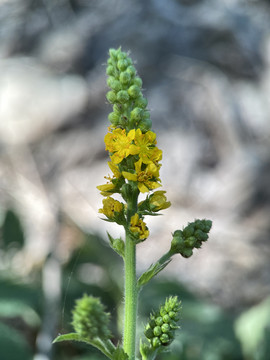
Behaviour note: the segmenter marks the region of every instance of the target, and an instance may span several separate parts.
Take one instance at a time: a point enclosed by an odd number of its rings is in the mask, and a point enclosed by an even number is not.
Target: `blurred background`
[[[87,293],[100,297],[112,314],[112,327],[116,343],[120,338],[122,321],[116,322],[117,315],[122,314],[123,266],[121,260],[108,246],[106,230],[118,237],[122,230],[100,220],[98,210],[101,206],[102,198],[96,188],[109,172],[103,140],[108,125],[107,116],[111,109],[104,98],[107,91],[105,73],[108,48],[122,46],[123,51],[130,51],[143,82],[144,93],[148,100],[154,129],[157,133],[158,147],[163,150],[162,183],[172,204],[163,217],[146,219],[151,235],[149,239],[138,246],[138,275],[168,249],[172,232],[197,218],[208,218],[214,221],[209,241],[189,259],[175,257],[169,267],[141,292],[138,325],[141,332],[150,311],[169,295],[179,295],[183,303],[181,330],[170,351],[158,358],[172,360],[270,360],[270,125],[270,2],[266,0],[43,0],[0,0],[0,306],[0,360],[100,360],[105,357],[81,344],[67,343],[51,345],[52,339],[60,333],[71,332],[71,312],[75,299]]]

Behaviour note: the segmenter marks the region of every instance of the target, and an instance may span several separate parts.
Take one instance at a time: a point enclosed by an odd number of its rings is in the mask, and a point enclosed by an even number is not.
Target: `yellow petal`
[[[125,171],[123,171],[122,174],[123,175],[125,179],[133,181],[137,181],[137,175],[135,174],[130,173]]]
[[[141,193],[149,192],[149,190],[144,184],[144,183],[139,182],[138,185],[138,189],[139,189]]]

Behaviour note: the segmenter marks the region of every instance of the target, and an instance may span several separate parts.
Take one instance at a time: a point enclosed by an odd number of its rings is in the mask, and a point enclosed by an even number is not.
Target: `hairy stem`
[[[127,354],[129,356],[129,360],[135,360],[136,330],[137,308],[137,290],[136,267],[136,244],[129,234],[129,229],[126,229],[125,259],[125,309],[124,332],[124,338],[123,342],[124,350]],[[137,204],[138,194],[139,193],[135,192],[129,202],[127,204],[127,215],[128,225],[130,222],[131,216],[135,214],[137,209]]]

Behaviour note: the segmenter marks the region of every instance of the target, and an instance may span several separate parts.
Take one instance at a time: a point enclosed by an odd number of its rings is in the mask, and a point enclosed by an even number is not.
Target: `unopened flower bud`
[[[140,96],[140,97],[136,99],[135,103],[136,107],[138,107],[144,109],[146,108],[148,103],[147,99],[142,96]]]
[[[77,300],[75,307],[73,311],[73,317],[72,324],[76,333],[80,335],[82,338],[89,339],[93,339],[98,337],[102,339],[109,339],[111,335],[110,331],[108,327],[110,316],[110,314],[105,312],[104,306],[99,299],[91,296],[84,295],[81,299]]]
[[[118,116],[115,112],[111,112],[108,116],[109,121],[113,124],[112,125],[116,126],[118,124],[119,120],[119,114]]]
[[[129,100],[129,96],[127,91],[123,90],[120,90],[117,94],[117,99],[120,103],[124,104],[125,103]]]
[[[106,95],[107,100],[111,103],[114,103],[116,100],[116,93],[113,91],[109,91]]]
[[[134,99],[140,96],[141,92],[140,88],[136,85],[132,85],[128,90],[128,95],[129,93],[130,97]]]
[[[119,80],[120,78],[120,82],[124,85],[128,84],[130,81],[131,77],[129,72],[125,71],[126,72],[121,72],[120,75]]]
[[[129,76],[133,77],[135,75],[136,71],[135,67],[131,65],[129,66],[128,67],[126,71],[131,75]]]
[[[131,120],[134,121],[140,121],[142,118],[143,114],[143,110],[140,108],[137,107],[135,108],[131,111],[130,117],[131,115]]]
[[[109,53],[110,57],[116,60],[118,55],[118,50],[111,48],[110,50],[109,48]]]
[[[114,75],[114,67],[112,65],[108,65],[106,71],[107,75],[112,76]]]
[[[156,326],[153,330],[154,335],[156,336],[160,336],[162,333],[161,327],[160,326]]]
[[[125,59],[120,59],[122,60],[118,60],[117,65],[118,69],[121,71],[125,71],[128,66],[128,61]]]
[[[135,77],[133,81],[134,85],[139,87],[140,89],[142,86],[142,79],[139,77]]]

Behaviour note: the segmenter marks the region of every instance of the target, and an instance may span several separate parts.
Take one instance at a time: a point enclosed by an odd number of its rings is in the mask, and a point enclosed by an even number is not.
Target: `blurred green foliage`
[[[22,248],[24,245],[24,234],[20,219],[19,218],[17,214],[11,209],[10,209],[6,211],[6,212],[2,227],[2,241],[0,242],[0,246],[5,250],[13,246],[17,248]]]
[[[270,330],[269,326],[270,310],[269,299],[241,314],[237,313],[228,313],[221,308],[198,298],[176,280],[159,277],[143,288],[140,294],[139,309],[138,330],[143,337],[143,327],[146,322],[150,312],[159,307],[168,295],[177,295],[182,301],[183,310],[180,323],[181,328],[169,352],[159,355],[159,360],[264,360],[270,359]],[[1,360],[32,360],[36,351],[36,341],[43,318],[43,301],[41,277],[42,268],[36,269],[28,278],[22,277],[12,269],[12,261],[5,262],[1,260],[8,258],[12,259],[18,252],[23,251],[25,242],[23,229],[19,217],[14,211],[8,210],[5,214],[1,229],[0,248],[1,265],[0,276],[0,338]],[[111,329],[115,337],[115,344],[120,340],[122,322],[121,317],[122,311],[123,269],[122,258],[113,252],[108,243],[98,235],[83,234],[84,240],[62,267],[62,285],[61,314],[55,314],[59,319],[59,328],[55,330],[62,334],[71,331],[71,311],[74,307],[75,299],[79,298],[85,293],[99,297],[112,314]],[[103,360],[103,356],[95,350],[82,343],[66,343],[53,345],[53,360]]]

